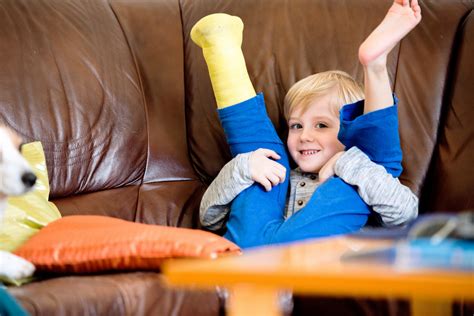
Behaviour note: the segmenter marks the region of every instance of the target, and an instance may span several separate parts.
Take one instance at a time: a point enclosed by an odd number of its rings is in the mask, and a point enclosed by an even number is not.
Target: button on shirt
[[[285,218],[289,217],[306,206],[307,203],[313,194],[316,189],[319,185],[319,179],[317,174],[303,172],[298,168],[291,170],[290,175],[290,185],[289,196],[286,207]]]

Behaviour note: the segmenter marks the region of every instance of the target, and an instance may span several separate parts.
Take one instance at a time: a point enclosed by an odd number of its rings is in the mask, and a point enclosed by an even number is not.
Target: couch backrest
[[[63,214],[104,214],[134,220],[171,225],[192,226],[196,224],[194,197],[202,195],[202,184],[197,181],[188,159],[184,110],[184,95],[182,33],[178,1],[162,1],[140,2],[133,1],[25,0],[14,1],[2,0],[0,5],[0,90],[1,122],[8,125],[22,135],[25,141],[40,140],[44,145],[51,186],[51,197],[57,204]]]
[[[26,141],[41,140],[45,149],[51,186],[51,196],[63,214],[103,214],[144,222],[176,226],[196,227],[199,200],[206,186],[230,157],[215,110],[215,103],[203,58],[198,48],[190,41],[189,30],[198,19],[209,13],[224,12],[240,16],[245,24],[243,48],[252,80],[257,89],[265,93],[269,113],[281,136],[285,138],[286,126],[282,111],[283,97],[290,86],[305,75],[329,69],[343,69],[362,81],[362,70],[357,61],[357,48],[361,41],[382,18],[390,4],[390,0],[280,0],[237,0],[227,1],[205,0],[97,0],[91,1],[69,0],[0,0],[0,121],[20,133]],[[472,2],[461,0],[422,1],[423,21],[395,50],[389,59],[389,68],[395,91],[400,99],[400,125],[404,154],[404,172],[401,180],[421,195],[423,210],[459,210],[473,207],[474,201],[471,197],[473,144],[473,32]]]

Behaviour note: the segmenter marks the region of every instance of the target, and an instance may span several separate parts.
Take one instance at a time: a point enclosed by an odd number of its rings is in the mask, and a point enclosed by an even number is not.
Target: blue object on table
[[[444,239],[439,242],[435,242],[430,238],[419,238],[417,239],[400,242],[395,246],[396,252],[394,265],[404,268],[411,268],[426,267],[455,269],[468,270],[474,270],[474,242],[465,240],[455,239]]]
[[[382,228],[366,228],[350,235],[350,237],[376,239],[391,239],[395,241],[394,246],[366,251],[352,251],[342,255],[342,260],[346,261],[361,260],[366,260],[393,264],[402,269],[411,269],[432,267],[436,268],[474,271],[474,212],[468,211],[457,214],[446,214],[446,213],[423,215],[416,220],[404,227]]]

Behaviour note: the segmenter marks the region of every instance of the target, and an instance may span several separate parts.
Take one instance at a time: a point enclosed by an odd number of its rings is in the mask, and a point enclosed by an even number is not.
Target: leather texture
[[[94,315],[218,315],[218,309],[219,303],[218,298],[215,294],[210,292],[194,291],[190,289],[170,289],[161,275],[153,272],[135,272],[104,275],[71,276],[56,278],[50,278],[41,282],[36,282],[17,288],[8,289],[21,303],[26,310],[33,315],[65,315],[69,316]]]
[[[217,116],[210,82],[201,52],[190,40],[189,32],[194,23],[208,13],[223,12],[240,16],[245,24],[243,49],[251,79],[257,91],[264,91],[268,112],[281,137],[285,138],[287,131],[283,113],[283,97],[294,82],[312,73],[333,69],[342,69],[361,81],[363,73],[357,58],[358,46],[383,17],[391,4],[391,0],[146,0],[0,0],[0,122],[9,126],[22,135],[25,141],[41,140],[46,154],[52,198],[64,216],[78,214],[103,215],[152,224],[198,228],[198,205],[203,192],[230,156]],[[473,2],[464,0],[426,0],[421,2],[423,21],[394,50],[387,61],[395,93],[399,96],[400,131],[404,155],[402,181],[420,196],[420,213],[473,209],[474,105],[474,29]],[[10,290],[33,315],[216,315],[219,311],[217,294],[169,289],[165,287],[159,274],[137,272],[128,274],[62,277],[37,282]],[[380,309],[377,304],[369,313],[364,306],[364,314],[398,314],[394,309]],[[329,311],[338,302],[325,305]]]

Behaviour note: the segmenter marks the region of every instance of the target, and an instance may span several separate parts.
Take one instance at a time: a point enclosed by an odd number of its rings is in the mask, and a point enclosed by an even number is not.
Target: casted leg
[[[255,190],[260,189],[255,185],[248,189],[249,193],[240,195],[234,200],[228,224],[228,231],[225,236],[243,248],[272,244],[276,244],[313,238],[325,237],[340,234],[345,234],[356,231],[364,226],[370,213],[370,208],[361,198],[354,187],[349,185],[339,178],[331,178],[319,187],[315,192],[305,207],[285,221],[281,213],[276,212],[278,204],[267,195],[261,194],[259,199],[248,200],[258,194]],[[253,205],[253,209],[244,206],[249,204]],[[245,222],[239,219],[246,218]]]
[[[317,189],[305,207],[276,227],[272,235],[271,243],[282,243],[307,239],[331,236],[341,234],[345,234],[357,231],[363,227],[366,223],[370,212],[370,208],[362,199],[358,193],[356,188],[346,183],[341,178],[330,178]]]
[[[225,237],[243,247],[254,245],[253,237],[260,228],[262,218],[271,219],[283,219],[289,175],[289,164],[285,146],[278,136],[271,121],[268,117],[262,94],[256,95],[247,71],[243,54],[241,50],[243,23],[238,17],[234,17],[224,14],[213,14],[198,21],[191,31],[191,37],[195,43],[201,47],[207,64],[213,89],[219,110],[219,116],[229,145],[233,156],[261,148],[272,149],[282,157],[279,161],[287,170],[287,176],[285,182],[273,187],[271,191],[267,192],[259,185],[255,184],[240,194],[232,203]]]
[[[205,17],[198,21],[193,27],[191,31],[191,38],[198,46],[202,48],[204,57],[207,65],[218,108],[222,108],[240,103],[253,97],[256,95],[255,91],[251,82],[246,68],[245,61],[241,48],[242,40],[243,24],[240,18],[221,13],[217,13]]]
[[[255,97],[242,103],[219,110],[219,114],[233,155],[262,148],[272,149],[280,155],[278,162],[287,169],[285,180],[267,192],[262,186],[256,183],[239,194],[232,203],[227,226],[226,238],[244,248],[263,244],[267,238],[271,238],[271,231],[265,231],[266,224],[270,222],[284,222],[283,216],[286,203],[286,196],[288,191],[290,166],[286,149],[277,134],[266,112],[263,96],[260,94]]]
[[[191,30],[191,39],[202,48],[219,110],[219,116],[227,137],[233,156],[238,154],[255,150],[262,147],[275,150],[278,154],[286,156],[285,148],[267,115],[262,95],[257,96],[249,77],[241,48],[242,40],[243,24],[240,18],[221,13],[206,16],[197,22]]]

